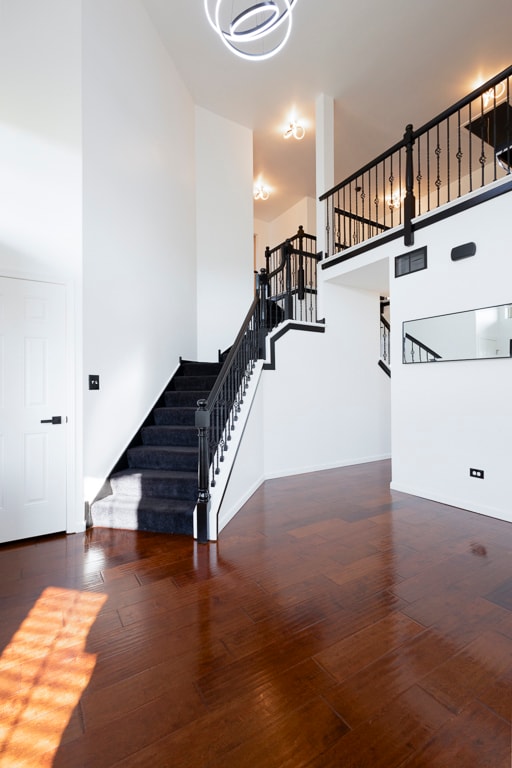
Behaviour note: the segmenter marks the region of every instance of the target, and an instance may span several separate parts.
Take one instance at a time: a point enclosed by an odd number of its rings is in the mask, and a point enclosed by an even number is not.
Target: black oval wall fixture
[[[451,251],[451,257],[452,261],[456,261],[470,257],[476,255],[476,245],[474,242],[470,242],[454,247]]]

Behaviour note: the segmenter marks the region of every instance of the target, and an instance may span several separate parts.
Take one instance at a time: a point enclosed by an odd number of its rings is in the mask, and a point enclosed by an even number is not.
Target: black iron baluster
[[[458,197],[462,196],[461,195],[462,167],[462,161],[463,155],[461,143],[461,113],[459,109],[457,112],[457,139],[458,147],[456,155],[458,166]]]
[[[398,166],[399,164],[398,173],[398,201],[397,199],[398,205],[398,209],[397,207],[399,218],[399,224],[402,224],[402,182],[402,153],[400,150],[398,153]]]
[[[437,207],[441,206],[440,205],[440,190],[442,183],[440,172],[440,160],[442,149],[440,143],[440,129],[439,124],[436,127],[436,134],[437,142],[435,150],[436,160],[436,170],[437,174],[436,177],[435,184],[437,191]]]
[[[472,145],[472,132],[468,130],[468,146],[469,168],[469,192],[473,191],[473,168]],[[472,121],[472,105],[470,102],[469,106],[469,115],[468,124],[471,125]]]
[[[421,215],[422,211],[421,204],[421,184],[422,180],[421,165],[421,137],[417,137],[417,150],[416,154],[417,160],[417,172],[416,179],[418,186],[418,215]],[[405,210],[404,212],[404,218],[405,216]]]
[[[427,212],[431,211],[430,196],[431,187],[430,170],[431,159],[430,154],[430,130],[427,133]]]
[[[451,181],[450,170],[450,120],[449,117],[446,121],[446,172],[447,178],[446,182],[447,198],[447,202],[450,202],[451,198],[450,185]]]
[[[375,223],[379,224],[379,201],[378,178],[378,167],[379,166],[375,165],[375,194],[374,198],[375,214]],[[378,233],[378,227],[377,230]]]
[[[483,93],[480,98],[480,107],[481,117],[480,124],[481,122],[480,133],[481,147],[479,161],[481,168],[481,186],[484,186],[484,180],[485,176],[484,169],[486,161],[485,149],[484,130],[484,122],[483,118],[484,112]]]
[[[393,187],[395,179],[393,169],[393,154],[390,157],[390,175],[388,179],[390,186],[390,190],[388,207],[390,212],[390,219],[391,227],[395,226],[394,225],[394,221],[393,200],[394,192]]]

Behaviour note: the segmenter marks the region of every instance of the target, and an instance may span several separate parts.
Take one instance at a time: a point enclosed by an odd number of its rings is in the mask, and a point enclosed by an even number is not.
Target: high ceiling
[[[512,64],[512,46],[510,40],[510,0],[386,0],[350,0],[296,0],[291,35],[284,49],[264,62],[246,61],[232,54],[213,31],[206,18],[202,0],[142,0],[148,12],[196,104],[254,130],[254,178],[261,174],[273,191],[268,201],[255,203],[255,217],[271,221],[305,196],[315,197],[315,104],[320,93],[332,97],[335,105],[335,183],[341,180],[402,138],[407,122],[419,127],[471,91],[474,87]],[[281,137],[292,109],[308,124],[306,137],[301,142]],[[233,6],[233,16],[248,4],[246,0],[224,0]]]

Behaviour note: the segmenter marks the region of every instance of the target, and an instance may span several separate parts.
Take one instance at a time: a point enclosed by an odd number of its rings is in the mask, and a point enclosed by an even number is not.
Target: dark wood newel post
[[[305,297],[305,284],[304,267],[303,244],[304,231],[302,225],[300,225],[297,234],[299,242],[299,262],[297,278],[297,297],[299,301],[303,301]]]
[[[285,265],[285,320],[293,319],[293,299],[292,294],[291,255],[291,243],[288,238],[283,246]]]
[[[412,227],[412,220],[415,215],[414,178],[413,161],[413,146],[415,141],[413,133],[413,126],[410,124],[406,126],[404,137],[406,153],[406,162],[405,177],[406,195],[404,201],[404,239],[405,245],[409,246],[414,244],[414,235]]]
[[[265,254],[265,262],[267,274],[270,272],[270,266],[271,254],[270,247],[266,245]]]
[[[268,274],[266,268],[261,268],[257,278],[257,288],[259,299],[259,317],[258,340],[258,357],[261,359],[265,359],[266,349],[266,342],[268,318],[267,319],[268,297]]]
[[[195,416],[195,425],[198,430],[198,449],[199,453],[198,470],[198,490],[197,513],[197,530],[196,534],[197,540],[201,543],[207,543],[208,539],[208,515],[211,497],[209,489],[209,444],[210,422],[210,413],[207,409],[207,401],[202,399],[197,402],[198,407]]]

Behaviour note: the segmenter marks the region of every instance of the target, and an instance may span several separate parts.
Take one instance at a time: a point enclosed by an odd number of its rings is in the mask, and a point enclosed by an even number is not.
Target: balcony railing
[[[403,227],[406,246],[414,244],[413,219],[510,174],[512,163],[512,109],[510,104],[512,65],[417,130],[408,124],[402,140],[320,197],[327,205],[326,221],[328,256],[341,252],[396,227]]]

